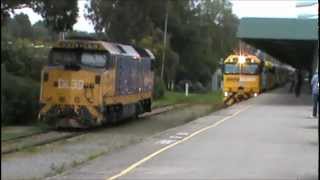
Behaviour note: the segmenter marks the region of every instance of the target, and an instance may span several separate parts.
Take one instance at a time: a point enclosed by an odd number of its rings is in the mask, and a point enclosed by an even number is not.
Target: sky
[[[317,2],[316,0],[229,0],[232,4],[232,9],[234,14],[240,18],[247,17],[258,17],[289,18],[296,18],[300,15],[307,14],[318,14],[318,4],[308,7],[296,8],[296,4],[304,1],[308,1]],[[79,0],[78,3],[79,12],[79,16],[77,20],[77,23],[73,26],[74,30],[91,32],[95,32],[92,23],[84,17],[85,9],[85,5],[89,1]],[[42,19],[41,16],[33,12],[33,10],[29,8],[23,8],[15,11],[16,14],[23,13],[27,14],[32,24]]]
[[[231,3],[232,3],[232,7],[233,13],[237,15],[239,18],[246,17],[297,17],[296,14],[296,8],[295,10],[296,2],[294,1],[278,1],[270,0],[272,1],[262,0],[258,1],[246,0],[232,0]]]
[[[233,6],[232,9],[234,14],[236,14],[239,18],[246,17],[275,17],[292,18],[296,18],[300,16],[298,15],[309,14],[317,14],[318,9],[318,5],[317,4],[312,6],[296,8],[296,5],[305,2],[318,2],[315,0],[230,0]]]

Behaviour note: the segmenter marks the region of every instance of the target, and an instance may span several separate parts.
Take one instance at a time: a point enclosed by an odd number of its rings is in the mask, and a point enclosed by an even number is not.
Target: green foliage
[[[106,1],[96,0],[91,0],[86,15],[93,23],[97,32],[96,37],[115,42],[133,44],[150,49],[156,55],[155,67],[156,79],[154,89],[154,98],[161,98],[165,93],[165,82],[177,82],[185,80],[193,82],[199,82],[207,88],[212,76],[221,58],[226,57],[232,50],[235,44],[238,21],[232,13],[230,5],[225,0],[160,0],[155,1],[147,0],[110,0]],[[46,0],[1,0],[1,17],[3,21],[1,28],[1,64],[7,68],[0,73],[5,73],[1,83],[5,88],[1,88],[2,104],[6,107],[1,109],[1,116],[11,123],[21,122],[35,118],[36,108],[41,68],[47,62],[48,48],[53,41],[57,40],[58,35],[56,32],[71,30],[73,25],[76,21],[78,14],[77,0],[60,1]],[[24,7],[30,7],[45,19],[32,25],[26,15],[20,14],[11,18],[7,15],[14,10]],[[164,24],[166,11],[168,14],[168,28],[167,41],[164,48],[163,40],[164,36]],[[161,72],[162,56],[166,53],[164,75],[164,82],[158,78]],[[70,32],[68,36],[84,36],[91,35],[84,32]],[[37,48],[37,45],[42,45],[42,48]]]
[[[1,51],[4,55],[3,59],[5,59],[5,62],[7,71],[17,76],[27,77],[31,78],[35,80],[40,80],[40,74],[42,66],[47,62],[47,58],[49,50],[48,48],[37,48],[33,47],[32,43],[30,40],[26,39],[18,39],[15,41],[11,41],[11,45],[9,43],[7,47],[4,46],[1,50]]]
[[[13,19],[9,19],[7,23],[8,23],[8,27],[7,27],[10,31],[11,35],[15,37],[24,38],[33,37],[32,27],[28,17],[26,14],[21,13],[21,14],[16,15]]]
[[[165,95],[166,87],[164,82],[159,78],[155,78],[154,92],[152,93],[154,93],[153,96],[155,99],[158,99],[164,96]]]
[[[162,32],[158,29],[151,35],[153,36],[146,36],[139,41],[138,44],[141,47],[147,48],[151,50],[155,55],[156,59],[155,65],[156,69],[155,70],[156,74],[160,74],[161,70],[162,57],[164,50],[162,36],[163,36]],[[171,46],[169,42],[167,42],[165,52],[166,53],[165,66],[167,67],[165,70],[165,78],[167,81],[176,79],[175,78],[176,72],[176,70],[179,64],[179,54],[172,50],[170,46]]]
[[[39,133],[48,131],[50,129],[39,126],[19,126],[21,127],[14,126],[14,128],[10,127],[1,128],[1,141],[6,140],[8,140],[30,135]]]
[[[12,18],[7,18],[7,20],[5,24],[1,27],[2,33],[2,37],[5,36],[10,36],[11,39],[27,39],[31,40],[35,42],[42,43],[56,41],[58,38],[58,34],[52,31],[52,29],[48,28],[46,25],[45,21],[39,21],[32,25],[31,24],[27,15],[22,13],[17,15],[16,15]]]
[[[52,28],[55,32],[63,31],[72,30],[73,26],[76,22],[78,15],[78,11],[77,0],[60,1],[50,0],[42,0],[42,2],[38,0],[38,3],[34,3],[32,7],[37,13],[41,14],[42,17],[44,17],[47,26]]]
[[[1,30],[1,93],[1,110],[2,124],[26,124],[35,121],[38,113],[38,99],[40,86],[39,86],[41,67],[47,62],[48,48],[36,48],[36,41],[32,41],[32,35],[28,34],[25,39],[23,35],[18,33],[14,35],[12,33],[11,28],[15,29],[18,27],[2,27]],[[46,46],[48,44],[41,43],[40,39],[40,43]]]
[[[87,8],[88,12],[87,16],[93,23],[96,30],[105,32],[109,40],[112,41],[137,44],[150,49],[155,53],[157,59],[156,64],[156,73],[159,77],[161,71],[162,57],[163,52],[166,51],[165,68],[165,74],[164,79],[167,81],[172,81],[190,80],[194,82],[199,81],[203,84],[207,84],[211,81],[211,76],[217,67],[220,59],[226,57],[232,50],[236,40],[237,18],[232,14],[230,4],[222,0],[192,0],[172,1],[128,0],[112,0],[106,1],[92,0]],[[163,47],[163,32],[166,9],[168,9],[168,39],[165,51]]]
[[[2,120],[2,124],[24,124],[29,123],[36,119],[38,110],[39,88],[40,88],[39,83],[27,78],[18,77],[6,72],[4,65],[1,65],[1,87],[2,107],[1,112]]]
[[[58,38],[58,34],[52,31],[52,29],[48,28],[45,21],[38,21],[32,26],[33,32],[33,40],[36,40],[43,43],[44,42],[52,42],[57,40]]]
[[[165,71],[165,79],[169,82],[171,80],[173,80],[173,82],[176,78],[177,68],[179,64],[179,54],[175,52],[171,49],[170,48],[166,48],[166,52]]]
[[[19,9],[24,7],[28,7],[32,8],[35,12],[40,14],[45,20],[47,26],[52,28],[55,32],[63,31],[72,30],[72,25],[76,23],[76,20],[78,16],[78,11],[77,0],[60,1],[54,0],[1,0],[1,19],[7,21],[9,17],[9,12],[13,12],[14,9]]]
[[[106,33],[111,41],[126,43],[133,43],[140,40],[142,38],[147,34],[151,34],[154,29],[153,19],[158,17],[164,10],[164,1],[137,0],[116,0],[102,1],[92,0],[87,8],[88,12],[87,17],[92,20],[93,24],[95,25],[95,29],[99,32],[105,30]]]

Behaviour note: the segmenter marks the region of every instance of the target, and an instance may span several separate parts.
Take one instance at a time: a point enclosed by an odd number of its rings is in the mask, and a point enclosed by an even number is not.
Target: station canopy
[[[305,19],[271,18],[241,18],[237,34],[237,37],[246,43],[251,45],[267,53],[283,62],[291,65],[297,68],[310,69],[314,58],[314,54],[317,50],[318,36],[318,19]]]

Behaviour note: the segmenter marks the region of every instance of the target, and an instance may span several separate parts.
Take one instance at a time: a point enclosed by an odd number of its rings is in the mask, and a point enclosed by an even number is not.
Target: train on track
[[[39,119],[55,127],[87,128],[104,124],[117,122],[125,118],[137,116],[142,113],[151,111],[152,96],[154,80],[153,63],[155,58],[150,50],[133,46],[96,40],[73,39],[58,41],[52,48],[49,54],[49,63],[42,69],[40,99],[41,109],[39,113]]]
[[[223,83],[224,101],[226,105],[230,105],[241,100],[250,98],[250,97],[259,95],[261,93],[272,89],[278,86],[284,85],[287,81],[289,77],[294,71],[292,67],[282,63],[269,55],[261,52],[259,56],[251,54],[242,54],[244,55],[234,54],[230,55],[224,60],[223,65]]]

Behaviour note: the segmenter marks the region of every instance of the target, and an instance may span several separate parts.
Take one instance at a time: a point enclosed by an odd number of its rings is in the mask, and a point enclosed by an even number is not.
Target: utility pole
[[[165,80],[163,79],[164,75],[164,66],[166,51],[165,53],[166,49],[166,45],[167,31],[168,14],[168,12],[169,0],[168,2],[167,0],[166,9],[165,21],[164,34],[163,49],[162,60],[161,75],[161,80]]]

